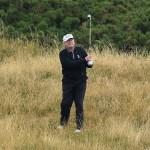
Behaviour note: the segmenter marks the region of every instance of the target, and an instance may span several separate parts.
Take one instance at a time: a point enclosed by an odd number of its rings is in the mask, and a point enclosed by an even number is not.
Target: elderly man
[[[70,112],[73,101],[74,101],[76,109],[76,121],[77,127],[75,131],[75,132],[79,133],[80,132],[82,127],[83,127],[83,105],[84,97],[86,89],[86,83],[87,79],[86,70],[87,67],[90,68],[93,66],[92,59],[92,57],[87,55],[86,51],[83,49],[79,47],[76,47],[75,44],[74,38],[72,34],[66,34],[63,38],[64,47],[65,47],[59,54],[60,60],[62,67],[62,72],[63,76],[62,81],[62,93],[61,112],[60,124],[57,128],[61,129],[67,125],[70,116]]]

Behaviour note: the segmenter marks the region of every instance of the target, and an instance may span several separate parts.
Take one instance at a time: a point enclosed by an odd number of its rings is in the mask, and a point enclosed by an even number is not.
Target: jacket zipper
[[[73,59],[75,59],[74,53],[72,52]]]

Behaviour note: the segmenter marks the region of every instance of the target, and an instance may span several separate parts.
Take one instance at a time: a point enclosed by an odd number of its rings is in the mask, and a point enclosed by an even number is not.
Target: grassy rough
[[[0,145],[0,149],[15,150],[58,150],[63,149],[70,150],[74,150],[78,149],[83,150],[136,150],[146,150],[150,149],[150,76],[150,58],[148,55],[146,58],[139,55],[131,55],[112,53],[107,51],[100,53],[96,50],[92,54],[94,61],[94,68],[87,71],[89,77],[84,107],[85,109],[85,125],[83,131],[79,134],[74,134],[75,124],[75,111],[74,107],[72,107],[70,121],[68,127],[62,131],[58,131],[56,128],[59,121],[61,94],[61,68],[58,56],[58,49],[52,54],[39,55],[33,56],[30,52],[41,48],[31,41],[25,44],[20,42],[1,39],[1,44],[0,51],[14,47],[17,49],[15,53],[8,57],[4,57],[0,64]],[[22,47],[22,52],[18,49]]]

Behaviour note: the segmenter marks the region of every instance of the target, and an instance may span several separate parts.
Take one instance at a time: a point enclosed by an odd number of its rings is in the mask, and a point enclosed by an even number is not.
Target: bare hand
[[[86,62],[87,61],[91,61],[92,59],[93,58],[89,55],[85,57]]]

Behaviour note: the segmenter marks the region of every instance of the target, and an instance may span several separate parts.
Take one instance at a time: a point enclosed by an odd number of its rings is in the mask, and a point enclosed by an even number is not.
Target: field
[[[95,48],[92,54],[94,61],[94,67],[87,70],[88,78],[88,82],[84,105],[84,113],[85,115],[84,128],[80,134],[75,134],[75,109],[73,104],[71,115],[68,127],[61,131],[57,129],[60,115],[61,89],[61,80],[62,76],[61,71],[61,67],[58,55],[60,47],[56,45],[53,49],[53,53],[41,54],[40,51],[43,51],[44,47],[39,46],[36,42],[23,42],[19,39],[13,40],[7,40],[3,37],[0,41],[0,53],[1,57],[0,68],[0,143],[0,150],[79,150],[150,150],[150,56],[145,57],[136,53],[128,54],[119,54],[115,52],[111,52],[107,49],[100,53]]]

